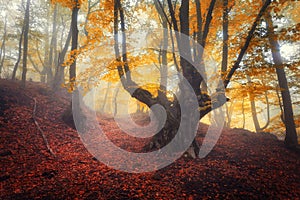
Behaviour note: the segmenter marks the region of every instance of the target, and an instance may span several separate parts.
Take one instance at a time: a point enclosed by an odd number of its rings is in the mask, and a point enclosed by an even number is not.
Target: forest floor
[[[19,82],[0,80],[0,195],[0,200],[35,199],[112,199],[236,199],[300,199],[300,156],[284,147],[283,143],[270,134],[258,134],[241,129],[224,129],[214,149],[203,159],[189,159],[183,156],[170,165],[155,172],[139,173],[129,173],[116,170],[108,167],[97,160],[86,150],[77,132],[65,124],[60,118],[69,103],[71,96],[63,92],[54,93],[43,84],[28,82],[26,89],[21,89]],[[100,118],[99,121],[109,138],[117,145],[126,147],[126,135],[119,129],[114,120],[107,118]],[[207,125],[200,124],[196,139],[201,142],[204,138]],[[55,157],[49,153],[42,136],[41,130],[47,139]],[[132,140],[129,145],[134,147],[141,146],[140,141]],[[118,159],[118,155],[105,154],[113,159]],[[40,128],[39,130],[33,119],[33,112]]]

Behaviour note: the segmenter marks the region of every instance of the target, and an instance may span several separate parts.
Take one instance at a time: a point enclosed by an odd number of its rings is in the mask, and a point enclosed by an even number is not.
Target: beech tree
[[[22,55],[22,44],[24,32],[24,25],[21,30],[21,32],[19,40],[18,50],[18,54],[17,61],[15,63],[12,74],[12,80],[15,80],[16,79],[16,75],[17,71]]]
[[[265,15],[265,19],[267,23],[268,36],[271,48],[273,61],[275,64],[276,73],[278,78],[278,82],[281,89],[281,92],[283,104],[283,112],[284,122],[286,130],[285,144],[289,147],[293,148],[297,146],[298,143],[293,111],[291,98],[289,90],[288,83],[284,69],[284,67],[282,59],[280,52],[279,44],[276,38],[276,36],[274,32],[274,28],[272,20],[270,13],[266,13]]]
[[[25,13],[24,22],[24,36],[23,53],[23,60],[22,77],[22,86],[25,87],[26,81],[27,68],[27,64],[28,46],[28,42],[29,26],[30,4],[30,0],[27,0]]]
[[[75,127],[75,123],[73,117],[72,107],[79,107],[80,105],[80,99],[78,90],[74,87],[76,87],[76,72],[77,58],[79,54],[78,41],[79,34],[78,27],[78,13],[81,6],[82,2],[81,0],[72,0],[68,1],[58,0],[52,0],[53,4],[59,3],[63,6],[70,8],[72,12],[71,19],[71,29],[69,35],[70,33],[72,34],[68,36],[63,53],[65,54],[66,53],[66,49],[69,41],[71,38],[71,50],[69,58],[64,64],[69,64],[69,85],[70,89],[73,93],[73,98],[71,102],[70,101],[70,106],[66,109],[62,117],[64,121],[70,125],[70,126]],[[62,54],[60,58],[64,58]],[[59,76],[58,74],[57,80],[59,80]],[[62,63],[61,61],[60,64]]]
[[[251,106],[251,111],[252,117],[254,124],[255,130],[256,132],[260,132],[264,130],[269,125],[270,119],[270,108],[268,98],[267,91],[265,91],[266,102],[267,112],[266,110],[268,118],[265,125],[262,128],[260,125],[259,120],[257,115],[257,111],[255,99],[255,95],[254,91],[250,90],[248,90],[250,104]],[[252,87],[252,83],[253,84],[249,75],[247,75],[247,78],[249,87]]]
[[[6,47],[7,33],[7,16],[5,17],[4,32],[2,42],[0,50],[0,76],[1,74],[4,63],[6,51]]]
[[[192,88],[192,90],[187,89],[182,81],[179,84],[180,96],[170,101],[164,93],[159,92],[157,97],[153,96],[150,92],[136,84],[132,79],[130,69],[128,65],[126,45],[126,21],[123,8],[120,0],[114,1],[114,21],[115,51],[116,59],[120,64],[116,67],[123,86],[132,96],[145,104],[150,108],[157,104],[162,106],[166,111],[167,118],[163,128],[159,133],[154,136],[150,145],[145,148],[150,149],[158,149],[166,145],[173,139],[178,133],[182,143],[178,143],[178,151],[183,149],[185,138],[189,138],[195,129],[199,120],[212,110],[221,106],[226,102],[226,98],[224,94],[224,89],[218,87],[215,93],[215,99],[212,101],[211,97],[202,91],[200,85],[204,81],[204,77],[194,67],[191,62],[193,58],[191,50],[191,45],[189,41],[190,31],[190,21],[189,14],[191,1],[187,0],[180,1],[179,17],[179,21],[177,20],[173,2],[170,0],[167,1],[170,18],[170,23],[175,33],[175,39],[178,46],[180,58],[180,66],[183,76]],[[270,3],[270,1],[266,1],[260,10],[250,30],[236,62],[229,72],[224,80],[224,86],[227,87],[232,76],[239,67],[243,57],[249,45],[256,27],[265,11]],[[216,1],[212,0],[210,3],[205,22],[204,29],[201,40],[201,45],[205,47],[214,8]],[[193,158],[199,153],[199,146],[194,139],[191,146],[188,151]],[[187,109],[191,110],[191,106],[195,106],[187,116],[182,116],[182,109]],[[197,101],[197,105],[188,104],[192,101],[192,92],[196,95]],[[203,53],[199,51],[194,59],[202,60]],[[182,118],[186,118],[191,119],[185,124],[180,124]],[[121,41],[121,52],[119,48],[119,30],[122,34]],[[159,119],[160,112],[155,112]],[[179,126],[184,127],[184,132]],[[119,28],[119,21],[120,23],[120,31]]]

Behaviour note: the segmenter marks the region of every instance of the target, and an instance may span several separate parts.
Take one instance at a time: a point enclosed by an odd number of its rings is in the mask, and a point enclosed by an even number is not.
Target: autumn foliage
[[[74,0],[26,1],[17,0],[9,4],[4,0],[0,0],[0,169],[0,199],[190,199],[300,199],[300,161],[299,157],[300,127],[300,53],[300,2],[293,0],[239,1],[195,0],[141,0],[137,1],[123,0]],[[96,122],[115,145],[129,152],[142,152],[155,150],[167,145],[174,137],[184,120],[187,128],[180,132],[182,141],[188,138],[188,131],[199,124],[196,136],[189,148],[180,158],[165,168],[147,173],[127,173],[110,168],[89,153],[74,126],[70,127],[62,120],[66,118],[74,125],[71,106],[83,101],[82,109],[88,109],[93,105],[97,115]],[[143,126],[149,123],[149,108],[154,105],[160,105],[166,112],[166,122],[161,130],[151,138],[136,138],[121,130],[113,117],[118,117],[125,122],[124,114],[130,112],[133,119],[137,124]],[[208,123],[214,123],[211,118],[213,106],[224,109],[225,126],[215,148],[202,160],[196,155],[207,134]],[[113,151],[105,150],[100,154],[116,162],[124,158]],[[190,103],[195,92],[196,105],[191,112],[183,114],[181,108]],[[83,99],[71,97],[77,86],[83,89]],[[184,86],[183,77],[192,88],[192,96]],[[207,66],[200,74],[194,67]],[[108,143],[100,138],[99,144],[106,148]],[[156,167],[156,163],[147,160],[146,165]],[[138,168],[138,164],[129,162],[125,165]],[[193,110],[199,114],[200,118],[193,117]],[[208,84],[217,80],[216,88]],[[181,40],[184,35],[190,36],[187,40]],[[23,83],[22,90],[19,81],[22,77]],[[135,133],[136,129],[131,127],[130,132]],[[182,104],[178,99],[185,100]],[[191,62],[184,57],[189,57]]]
[[[68,103],[69,94],[62,92],[51,93],[49,88],[42,84],[28,83],[27,90],[19,90],[19,83],[0,80],[1,85],[0,130],[1,134],[0,145],[0,154],[2,174],[0,176],[0,199],[128,199],[260,199],[265,198],[296,199],[300,197],[299,189],[300,183],[299,164],[299,155],[286,149],[281,141],[268,134],[257,134],[241,129],[225,129],[218,143],[212,152],[204,159],[193,159],[183,156],[174,163],[167,167],[158,171],[149,173],[133,174],[117,171],[108,167],[95,159],[84,147],[76,131],[70,128],[59,118]],[[113,120],[101,117],[99,123],[110,139],[117,145],[129,151],[139,151],[145,141],[141,141],[130,137],[119,129]],[[32,119],[34,104],[33,98],[37,100],[36,117],[56,157],[52,156],[47,149],[40,133]],[[202,123],[197,133],[197,140],[201,142],[208,127]],[[113,159],[118,155],[108,155]],[[137,122],[144,123],[148,120]],[[135,120],[141,120],[140,116]]]

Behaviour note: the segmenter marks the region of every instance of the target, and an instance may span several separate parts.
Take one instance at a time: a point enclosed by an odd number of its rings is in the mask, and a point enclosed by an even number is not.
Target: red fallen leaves
[[[21,92],[15,83],[0,80],[1,90],[1,96],[6,98],[8,109],[4,110],[5,115],[1,117],[0,126],[0,167],[1,171],[0,178],[0,199],[153,199],[270,199],[300,199],[300,174],[299,170],[300,162],[299,156],[285,148],[283,143],[265,135],[251,133],[241,129],[225,129],[215,148],[206,158],[192,160],[182,157],[172,164],[155,172],[138,174],[133,174],[117,171],[106,166],[93,158],[83,145],[78,136],[77,132],[69,128],[60,120],[60,116],[68,103],[67,97],[61,97],[42,94],[38,90],[47,90],[46,86],[28,83],[28,88]],[[117,145],[132,151],[138,151],[147,140],[140,140],[129,137],[119,129],[112,119],[99,119],[106,134]],[[50,145],[57,157],[53,158],[49,153],[31,118],[33,103],[27,99],[25,105],[21,98],[26,98],[26,95],[37,99],[36,117],[48,140]],[[207,126],[200,124],[197,139],[202,142]],[[118,159],[118,155],[113,155],[102,152],[114,159]]]

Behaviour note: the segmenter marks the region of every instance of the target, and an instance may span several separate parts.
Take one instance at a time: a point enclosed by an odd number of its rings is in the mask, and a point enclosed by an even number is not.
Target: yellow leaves
[[[72,9],[76,6],[79,8],[80,8],[81,4],[87,0],[51,0],[51,3],[54,4],[58,3],[59,4],[63,6],[64,7],[66,7]]]
[[[277,14],[282,10],[278,7],[274,7],[273,12]]]
[[[300,7],[300,3],[299,1],[297,2],[293,2],[289,3],[293,5],[290,5],[290,10],[289,8],[287,12],[286,10],[286,15],[290,17],[295,23],[300,23],[300,12],[299,14]]]
[[[117,60],[110,56],[104,56],[103,54],[106,50],[105,51],[106,46],[101,49],[101,56],[99,57],[96,52],[92,53],[93,56],[88,59],[86,66],[90,66],[89,68],[85,68],[81,73],[77,75],[77,81],[82,88],[88,88],[86,89],[97,87],[100,83],[104,81],[112,83],[120,82],[119,74],[117,69],[119,65],[122,67],[126,64],[128,65],[131,71],[131,75],[133,79],[137,84],[141,85],[155,96],[158,94],[159,85],[155,84],[159,81],[159,71],[157,68],[158,63],[157,62],[158,52],[147,49],[149,50],[141,50],[141,52],[133,52],[127,54],[128,59],[128,63],[122,62]],[[108,53],[113,50],[108,48]],[[76,52],[73,52],[73,55],[76,55]],[[70,59],[70,63],[72,60],[72,55]]]
[[[159,88],[160,87],[159,84],[155,83],[146,83],[146,84],[141,86],[141,88],[146,90],[150,92],[153,96],[153,97],[157,97]]]
[[[74,91],[78,84],[76,83],[76,79],[75,77],[70,80],[69,81],[69,82],[61,84],[61,87],[66,88],[68,92],[68,93],[72,93]]]
[[[68,66],[72,64],[77,58],[81,51],[82,50],[78,50],[76,49],[72,51],[68,54],[68,57],[64,63],[63,66]]]
[[[106,0],[101,2],[104,10],[109,11],[113,11],[114,9],[114,0]]]
[[[88,20],[88,25],[92,27],[97,27],[102,29],[104,28],[108,28],[109,25],[113,25],[111,24],[113,21],[113,12],[110,10],[105,10],[107,11],[101,10],[99,10],[94,12],[90,14],[89,13]],[[99,26],[100,25],[102,26]]]
[[[112,0],[107,0],[105,1],[101,1],[99,9],[91,11],[88,15],[87,18],[87,22],[85,25],[85,30],[86,30],[88,34],[85,43],[89,45],[90,46],[94,45],[99,44],[102,39],[108,36],[107,35],[107,34],[111,34],[113,31],[113,25],[114,15],[113,11],[114,9]]]
[[[119,66],[123,66],[126,64],[129,66],[131,71],[134,71],[134,73],[138,74],[138,71],[135,71],[133,70],[142,66],[148,65],[152,65],[156,63],[157,61],[156,59],[157,55],[153,52],[150,51],[136,56],[134,56],[130,54],[128,54],[128,63],[125,63],[120,61],[115,60],[111,62],[106,66],[107,72],[102,78],[104,80],[110,81],[113,82],[119,81],[119,76],[117,71],[117,67]]]

